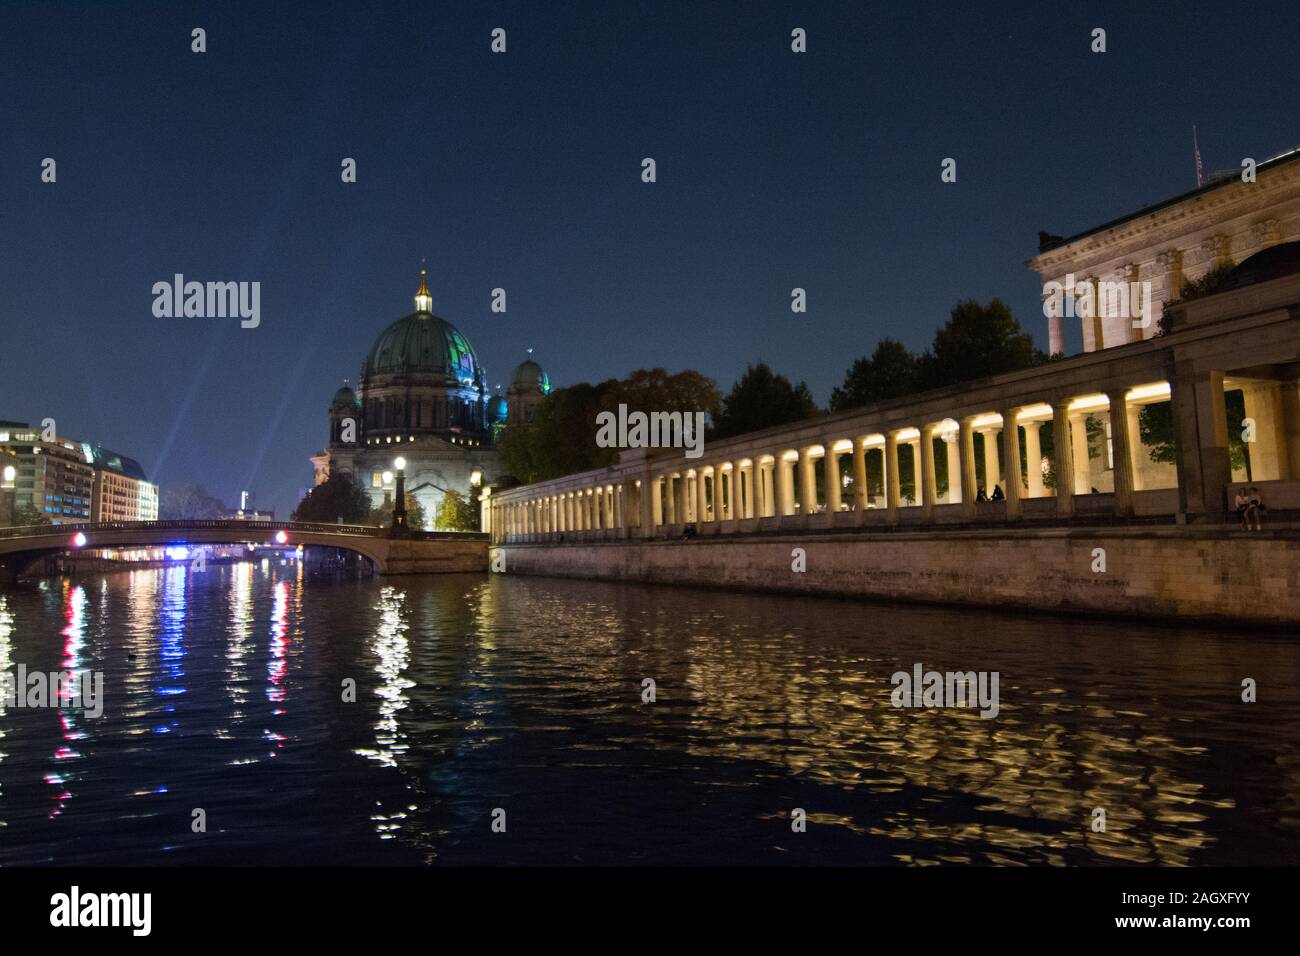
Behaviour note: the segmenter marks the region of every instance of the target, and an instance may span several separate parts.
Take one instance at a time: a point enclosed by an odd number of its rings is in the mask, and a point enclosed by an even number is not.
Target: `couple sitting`
[[[1257,488],[1252,486],[1248,489],[1244,487],[1238,489],[1235,500],[1236,511],[1244,529],[1257,531],[1261,530],[1260,517],[1267,509]]]

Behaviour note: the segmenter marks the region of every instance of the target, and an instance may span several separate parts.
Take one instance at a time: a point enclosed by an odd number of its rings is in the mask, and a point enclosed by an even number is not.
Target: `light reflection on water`
[[[0,667],[103,672],[105,716],[0,706],[0,863],[432,863],[1235,864],[1300,862],[1300,679],[1296,640],[1285,637],[575,581],[465,576],[313,584],[300,569],[260,564],[137,571],[0,592]],[[917,662],[941,670],[998,670],[1002,710],[990,721],[970,711],[893,709],[888,676]],[[1260,704],[1239,701],[1244,676],[1260,681]],[[808,833],[791,833],[790,810],[807,809]],[[507,810],[507,834],[491,833],[491,812]],[[657,702],[641,703],[644,677],[656,680]],[[1106,833],[1090,830],[1093,808],[1106,809]],[[195,808],[206,813],[207,833],[190,830]]]

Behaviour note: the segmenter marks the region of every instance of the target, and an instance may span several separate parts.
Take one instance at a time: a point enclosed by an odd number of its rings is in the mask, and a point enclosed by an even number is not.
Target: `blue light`
[[[178,545],[174,546],[169,546],[165,549],[165,553],[168,559],[179,561],[186,560],[189,555],[189,549],[185,546]]]

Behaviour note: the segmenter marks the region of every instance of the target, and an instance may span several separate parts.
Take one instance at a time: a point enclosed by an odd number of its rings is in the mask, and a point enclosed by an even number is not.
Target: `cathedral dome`
[[[515,369],[512,380],[512,386],[537,388],[544,394],[548,394],[550,390],[550,384],[546,372],[535,360],[527,359]]]
[[[417,311],[394,322],[381,332],[368,354],[363,366],[363,385],[377,376],[392,375],[415,375],[434,378],[440,384],[455,386],[473,386],[479,384],[480,370],[476,354],[466,338],[450,323],[431,312],[431,300],[422,270],[419,290],[414,298]]]
[[[496,395],[489,401],[488,410],[488,418],[489,424],[494,424],[505,422],[507,418],[508,410],[507,400],[502,395]]]
[[[381,332],[368,354],[364,366],[365,377],[388,374],[428,374],[445,379],[447,384],[474,385],[479,377],[477,357],[469,343],[451,323],[431,313],[417,312],[396,321]]]

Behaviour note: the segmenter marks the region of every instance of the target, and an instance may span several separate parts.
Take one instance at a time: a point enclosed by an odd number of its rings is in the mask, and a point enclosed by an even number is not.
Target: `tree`
[[[201,484],[194,482],[186,482],[163,486],[160,493],[159,508],[160,519],[218,519],[225,513],[226,509],[221,501],[207,492]]]
[[[426,520],[426,516],[422,506],[412,494],[406,493],[407,527],[414,529],[424,529]],[[371,509],[365,523],[383,528],[392,527],[392,517],[393,505],[391,501]]]
[[[597,446],[595,419],[602,406],[600,388],[587,382],[554,390],[539,402],[532,423],[512,423],[506,429],[498,452],[506,473],[524,483],[543,481],[613,463],[617,458],[617,449],[602,449]]]
[[[1149,457],[1153,462],[1171,464],[1176,462],[1175,431],[1171,401],[1141,405],[1138,416],[1140,439],[1149,449]],[[1239,388],[1225,392],[1224,398],[1231,468],[1235,470],[1246,469],[1250,475],[1248,448],[1242,437],[1245,416],[1244,394]]]
[[[291,520],[309,522],[339,522],[357,524],[366,522],[371,512],[371,502],[368,494],[356,481],[352,474],[346,471],[335,471],[322,483],[309,491],[292,513]]]
[[[837,412],[911,394],[919,389],[918,359],[901,343],[889,337],[879,341],[870,359],[863,357],[856,360],[847,372],[843,386],[831,390],[830,411]]]
[[[784,375],[775,374],[764,362],[749,367],[724,399],[710,436],[714,440],[811,418],[820,413],[805,383],[792,384]]]
[[[553,391],[538,404],[533,422],[508,425],[497,449],[506,474],[524,483],[538,482],[617,463],[621,449],[597,446],[597,416],[604,411],[617,413],[619,404],[625,404],[629,412],[671,412],[716,414],[719,396],[713,381],[690,369],[673,374],[660,368],[637,370],[624,379],[609,379],[597,385],[580,383]]]
[[[24,505],[13,509],[7,526],[22,527],[44,525],[51,525],[52,521],[49,515],[32,505]]]
[[[1031,336],[1023,331],[1005,301],[995,298],[984,307],[974,300],[964,300],[954,307],[948,321],[936,331],[931,350],[919,360],[922,388],[936,388],[1031,367],[1047,361],[1047,356],[1035,348]]]
[[[473,497],[449,490],[443,494],[435,514],[434,526],[435,530],[454,531],[479,531],[480,509]]]

